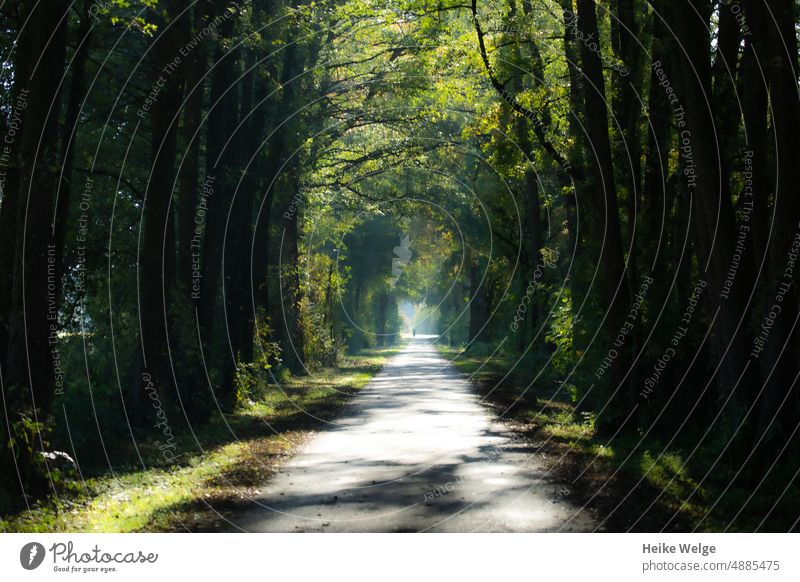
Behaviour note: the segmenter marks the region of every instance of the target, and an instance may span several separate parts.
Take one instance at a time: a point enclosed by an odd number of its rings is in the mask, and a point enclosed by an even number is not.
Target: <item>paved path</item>
[[[333,428],[312,439],[264,488],[253,509],[234,519],[236,525],[247,531],[291,532],[298,531],[374,532],[442,531],[457,532],[484,531],[555,531],[579,510],[568,503],[565,486],[550,479],[528,445],[515,441],[472,391],[467,379],[442,358],[427,339],[416,338],[392,360],[348,406]],[[583,531],[593,529],[591,517],[585,512],[578,514],[563,531]]]

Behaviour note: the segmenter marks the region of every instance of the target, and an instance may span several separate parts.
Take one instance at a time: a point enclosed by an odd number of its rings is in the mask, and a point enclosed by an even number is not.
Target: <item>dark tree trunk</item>
[[[660,86],[659,70],[666,71],[674,79],[675,67],[669,67],[674,49],[672,40],[660,16],[665,11],[664,0],[653,2],[654,11],[653,26],[653,42],[648,101],[648,133],[641,201],[641,230],[645,237],[640,246],[643,251],[643,266],[656,274],[660,283],[653,289],[653,301],[655,305],[662,305],[669,287],[666,275],[670,272],[666,267],[669,263],[671,239],[670,223],[672,218],[671,212],[674,201],[673,189],[668,186],[670,152],[673,141],[671,104],[664,87]]]
[[[284,51],[280,76],[283,89],[283,95],[280,103],[271,114],[279,125],[273,129],[272,139],[265,145],[268,151],[264,165],[264,187],[266,191],[258,213],[253,233],[254,255],[254,283],[257,301],[270,315],[271,329],[282,347],[283,363],[294,373],[304,373],[302,362],[303,351],[291,346],[302,344],[302,335],[299,331],[299,312],[294,309],[287,311],[285,307],[295,302],[286,296],[287,285],[295,290],[291,292],[292,297],[299,300],[299,277],[293,287],[294,276],[279,285],[272,285],[271,261],[276,258],[280,264],[274,270],[278,277],[287,272],[283,268],[289,247],[297,244],[295,237],[301,205],[291,203],[299,188],[298,159],[288,161],[288,156],[294,151],[295,143],[290,134],[294,127],[293,121],[287,117],[295,112],[298,91],[297,82],[294,78],[303,68],[304,58],[291,36],[290,42]],[[273,244],[278,248],[282,237],[284,246],[284,256],[270,251]],[[274,206],[279,202],[285,203],[273,218]],[[281,297],[272,296],[272,289],[277,289]],[[271,224],[278,224],[277,232],[272,232]],[[286,194],[281,196],[280,188],[286,188]],[[273,233],[277,236],[278,240],[272,241]]]
[[[742,36],[740,27],[730,5],[722,3],[719,9],[719,19],[716,51],[711,73],[714,122],[718,129],[717,136],[720,152],[720,172],[723,195],[730,197],[730,182],[731,166],[739,128],[740,114],[735,82],[738,60],[739,48]]]
[[[174,61],[183,36],[181,20],[174,20],[181,13],[177,0],[173,0],[168,6],[165,14],[167,19],[160,22],[160,34],[155,41],[152,84],[163,83],[158,98],[150,107],[151,132],[151,168],[143,211],[143,226],[139,249],[139,302],[142,350],[139,371],[141,378],[134,379],[134,406],[141,402],[144,382],[153,384],[167,402],[176,402],[173,392],[167,388],[173,386],[167,343],[167,322],[173,290],[175,266],[174,226],[170,209],[176,174],[177,122],[182,92],[182,70],[169,68]]]
[[[766,353],[761,356],[766,367],[775,367],[764,388],[758,421],[758,437],[766,433],[766,442],[783,442],[797,425],[797,412],[798,330],[797,266],[790,265],[790,254],[794,252],[796,261],[797,246],[800,241],[800,197],[796,191],[800,182],[800,165],[797,158],[797,141],[800,134],[800,102],[798,98],[798,50],[795,28],[796,14],[793,0],[776,0],[769,3],[775,19],[769,23],[768,37],[769,44],[767,66],[775,143],[775,158],[777,179],[774,200],[774,223],[769,248],[770,282],[764,314],[779,310],[768,338]]]
[[[377,293],[376,302],[377,302],[376,311],[376,344],[379,346],[383,346],[387,345],[387,328],[388,298],[388,293],[385,291],[381,291]]]
[[[740,326],[745,314],[748,281],[739,279],[732,286],[726,284],[737,238],[737,231],[732,203],[726,186],[721,183],[721,169],[718,163],[719,150],[716,145],[714,119],[708,100],[711,90],[710,41],[708,28],[712,4],[705,0],[672,3],[674,26],[681,48],[682,100],[685,105],[685,126],[678,128],[689,193],[692,200],[694,238],[700,276],[707,279],[708,287],[704,294],[704,304],[708,325],[714,320],[710,336],[710,345],[714,358],[713,366],[719,391],[715,406],[722,406],[736,386],[736,393],[727,402],[723,433],[731,437],[740,413],[752,401],[752,392],[758,384],[757,366],[750,365],[744,377],[739,380],[745,370],[750,342],[745,324]]]
[[[236,152],[228,141],[236,127],[239,101],[238,96],[239,87],[236,82],[240,49],[230,50],[220,47],[215,56],[216,65],[211,82],[206,147],[206,175],[214,177],[214,193],[209,199],[202,254],[202,275],[199,305],[199,321],[205,344],[211,348],[215,347],[215,339],[218,335],[217,317],[221,292],[224,286],[221,279],[226,222],[236,181]],[[226,345],[219,357],[218,378],[218,399],[223,407],[229,410],[234,406],[235,390],[232,382],[235,368],[234,355]],[[229,17],[218,27],[221,38],[231,38],[234,33],[234,18]]]
[[[586,43],[580,43],[581,64],[585,79],[585,120],[589,151],[593,151],[596,157],[592,165],[593,185],[593,195],[589,205],[596,217],[592,225],[594,234],[603,242],[599,260],[602,304],[607,311],[605,318],[605,329],[609,340],[617,335],[624,320],[629,295],[625,275],[625,267],[622,250],[616,187],[609,133],[604,78],[599,54],[589,48]],[[599,38],[594,0],[578,0],[578,28],[584,37]],[[629,347],[626,347],[615,362],[610,371],[611,389],[621,394],[626,394],[622,385],[630,360]],[[608,407],[607,419],[610,424],[623,414],[629,403],[620,401],[618,396],[617,402]],[[599,426],[609,426],[602,418]],[[604,400],[610,395],[606,394],[600,397]]]
[[[578,200],[586,199],[585,191],[587,186],[583,179],[573,179],[569,193],[565,195],[564,205],[566,213],[569,239],[568,254],[575,259],[570,261],[569,281],[573,321],[572,334],[572,342],[573,352],[585,351],[587,343],[586,334],[582,332],[585,328],[578,318],[583,306],[583,301],[588,292],[589,279],[581,265],[587,262],[589,254],[583,240],[587,234],[579,229]],[[578,146],[584,139],[578,115],[585,107],[584,91],[580,71],[578,67],[579,57],[571,27],[574,18],[572,0],[561,0],[564,27],[563,50],[566,58],[569,83],[569,105],[572,113],[568,116],[568,133],[574,145],[569,155],[570,164],[576,169],[575,175],[585,177],[586,169],[582,148]]]
[[[522,116],[517,115],[515,126],[517,141],[524,155],[525,172],[522,182],[522,193],[524,213],[524,223],[523,234],[524,238],[523,253],[525,271],[522,276],[520,293],[521,301],[527,296],[530,300],[526,306],[520,333],[520,346],[524,352],[533,341],[536,329],[543,324],[545,317],[545,305],[535,285],[543,283],[544,269],[540,267],[543,242],[539,185],[537,172],[533,162],[536,158],[529,135],[529,127]],[[530,50],[530,70],[533,87],[543,89],[545,73],[543,61],[539,47],[532,38],[526,45]],[[552,116],[548,106],[542,110],[542,121],[547,126],[552,125]],[[520,53],[519,45],[515,43],[515,59],[524,67]],[[529,2],[523,2],[523,11],[526,15],[530,14],[532,7]],[[515,86],[515,91],[521,91],[521,82]],[[536,273],[541,273],[541,277],[536,277]]]
[[[282,162],[284,152],[283,139],[283,133],[279,131],[275,135],[273,141],[265,146],[269,149],[264,164],[265,178],[263,182],[266,191],[256,214],[253,234],[254,254],[253,279],[257,305],[263,308],[267,313],[271,312],[270,282],[271,252],[271,239],[272,211],[277,187],[277,175]],[[276,324],[272,321],[273,330]]]
[[[291,214],[283,223],[284,228],[281,236],[283,251],[281,258],[282,295],[281,300],[284,317],[283,325],[285,330],[287,343],[284,348],[284,361],[293,374],[302,374],[306,372],[306,368],[304,364],[305,354],[305,344],[302,326],[300,303],[302,298],[300,286],[299,223],[300,212],[298,211]],[[291,193],[299,193],[299,168],[292,167],[287,181]]]
[[[542,284],[545,270],[541,266],[541,251],[543,244],[538,176],[532,162],[526,162],[526,171],[522,181],[522,194],[525,219],[523,234],[525,242],[523,252],[525,269],[520,278],[520,301],[526,296],[530,299],[526,304],[521,328],[518,332],[520,336],[520,347],[524,350],[529,347],[537,327],[544,322],[544,303],[540,297],[541,293],[536,289],[537,284]],[[527,128],[520,117],[517,124],[517,140],[521,149],[529,155],[531,160],[535,159],[527,132]],[[542,273],[537,278],[536,273]]]
[[[747,188],[741,193],[739,207],[740,212],[747,212],[744,201],[752,200],[751,225],[753,257],[755,261],[754,267],[758,269],[763,262],[759,281],[766,281],[770,274],[770,263],[766,259],[770,209],[770,195],[773,190],[772,177],[769,170],[768,117],[767,113],[768,95],[768,73],[765,66],[768,62],[768,34],[762,0],[747,0],[744,4],[747,24],[751,33],[744,36],[745,43],[739,73],[739,92],[741,101],[745,135],[745,158],[751,156],[750,168],[751,178],[749,193]],[[748,170],[746,163],[743,169]]]
[[[635,0],[615,0],[612,22],[617,24],[616,51],[624,67],[613,74],[616,86],[613,103],[616,121],[620,127],[615,127],[620,139],[616,139],[615,158],[619,161],[617,165],[619,177],[625,192],[629,250],[627,267],[630,294],[635,293],[633,287],[639,279],[638,274],[638,258],[641,242],[637,239],[634,225],[638,222],[640,206],[641,168],[641,152],[639,127],[641,119],[641,102],[639,97],[642,93],[642,53],[639,35],[640,28],[635,13]],[[631,348],[635,351],[638,346],[638,338],[634,336]],[[642,238],[641,228],[638,239]]]
[[[27,26],[18,38],[17,51],[18,55],[12,106],[24,105],[25,113],[16,132],[17,191],[3,201],[3,214],[13,211],[15,216],[3,216],[3,227],[13,227],[12,247],[14,251],[13,264],[4,264],[2,269],[10,269],[12,277],[3,281],[3,300],[11,300],[2,310],[8,322],[7,356],[2,370],[5,395],[3,421],[8,418],[14,423],[22,412],[43,423],[52,410],[55,393],[55,381],[50,338],[55,336],[57,322],[49,317],[53,303],[59,295],[61,285],[51,241],[51,220],[53,215],[54,195],[58,185],[58,120],[60,109],[59,89],[66,53],[66,20],[67,2],[59,0],[47,3],[28,1],[20,11],[36,26]],[[6,475],[20,474],[20,483],[24,489],[31,477],[31,452],[19,448],[11,451],[6,439],[9,427],[3,427],[2,471]],[[46,436],[37,430],[35,448],[44,449]]]
[[[482,271],[480,261],[470,253],[468,260],[469,272],[469,321],[468,342],[469,346],[486,340],[486,336],[487,315],[486,281],[482,280]]]
[[[63,262],[65,237],[69,216],[69,207],[74,191],[73,170],[79,119],[86,97],[86,65],[88,60],[91,36],[92,20],[88,12],[89,2],[85,2],[76,36],[78,45],[71,64],[71,78],[67,99],[65,123],[62,127],[61,144],[63,162],[57,195],[53,225],[53,241],[59,280],[63,272]]]
[[[261,54],[257,49],[251,49],[246,52],[245,66],[247,71],[243,80],[241,114],[244,124],[239,130],[237,145],[241,151],[240,157],[244,164],[253,158],[248,168],[242,168],[243,173],[231,214],[233,234],[228,251],[231,261],[226,260],[226,264],[234,265],[231,277],[225,279],[229,286],[226,296],[229,300],[228,315],[236,317],[237,321],[230,331],[235,342],[235,349],[242,361],[250,362],[253,358],[255,316],[258,284],[264,280],[253,274],[260,274],[259,268],[250,257],[261,259],[266,255],[258,252],[259,239],[254,238],[257,233],[253,226],[256,194],[264,175],[259,162],[261,158],[260,151],[265,134],[268,109],[268,87],[259,73],[265,63],[259,61]],[[272,1],[254,1],[254,19],[258,21],[269,12]]]
[[[186,61],[186,93],[183,110],[183,124],[181,130],[181,143],[185,150],[185,157],[179,169],[177,198],[178,226],[178,238],[177,242],[179,281],[183,292],[192,304],[197,305],[192,297],[195,267],[200,264],[203,236],[203,230],[198,210],[200,183],[200,156],[201,138],[199,131],[203,113],[204,85],[203,78],[207,62],[205,47],[201,44],[192,53]],[[197,5],[193,14],[193,25],[190,31],[195,33],[205,25],[208,10],[205,5]]]
[[[226,227],[227,235],[224,242],[224,266],[223,279],[225,287],[225,319],[228,336],[234,356],[239,360],[245,362],[252,361],[252,333],[251,302],[249,298],[249,243],[251,238],[254,189],[254,166],[246,167],[254,135],[252,110],[255,72],[245,74],[240,82],[241,86],[239,112],[242,121],[233,138],[231,147],[237,153],[239,181],[236,185],[230,205],[226,212],[227,216]],[[253,50],[245,51],[244,65],[247,69],[254,64]]]
[[[611,20],[617,30],[615,36],[617,54],[624,66],[613,74],[616,86],[613,101],[616,141],[614,150],[618,175],[624,191],[627,226],[627,268],[628,294],[633,297],[639,281],[639,259],[642,240],[648,235],[641,227],[641,160],[640,129],[642,107],[640,97],[643,91],[642,78],[642,54],[639,23],[636,16],[636,0],[614,0],[614,14]],[[636,357],[640,350],[642,333],[641,325],[635,325],[630,333],[627,348],[631,356],[632,361],[627,380],[629,402],[635,402],[640,388],[641,377],[640,360]]]

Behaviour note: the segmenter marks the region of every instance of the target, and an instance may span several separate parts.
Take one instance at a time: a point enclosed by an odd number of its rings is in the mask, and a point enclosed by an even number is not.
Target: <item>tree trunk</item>
[[[578,119],[578,112],[583,111],[585,107],[584,89],[580,72],[578,67],[579,57],[571,27],[574,17],[572,0],[560,0],[564,27],[563,48],[567,64],[569,83],[569,106],[573,114],[568,116],[568,133],[573,144],[569,154],[569,161],[575,169],[575,175],[582,178],[572,180],[570,191],[564,197],[564,202],[569,241],[568,252],[572,257],[568,274],[572,322],[572,353],[585,352],[588,343],[586,329],[581,316],[584,306],[583,302],[588,293],[589,279],[582,265],[590,261],[589,249],[585,243],[586,229],[580,230],[579,225],[578,200],[586,199],[586,167],[583,150],[580,146],[584,138],[583,129]],[[589,400],[583,400],[588,405]]]
[[[668,66],[672,61],[670,55],[676,50],[669,34],[660,16],[667,8],[664,0],[654,2],[652,60],[650,70],[650,82],[648,100],[648,134],[641,200],[641,230],[646,237],[641,244],[643,264],[648,270],[658,275],[660,282],[653,290],[653,305],[662,305],[669,289],[667,275],[671,272],[666,268],[670,263],[671,234],[670,225],[672,208],[675,196],[668,184],[670,151],[673,143],[672,114],[668,97],[664,87],[660,85],[658,70],[667,70],[672,78],[677,68]]]
[[[739,206],[740,212],[746,212],[743,201],[752,200],[751,226],[753,255],[755,262],[754,267],[758,269],[767,253],[767,241],[769,237],[770,195],[773,191],[772,176],[769,170],[768,117],[767,113],[768,97],[768,73],[765,66],[768,62],[768,34],[762,0],[746,0],[744,4],[747,24],[751,33],[744,35],[745,44],[738,77],[742,106],[742,115],[744,123],[746,156],[750,155],[749,169],[751,173],[749,195],[747,186],[741,194]],[[760,275],[760,281],[767,281],[770,274],[770,263],[766,259]]]
[[[65,123],[62,127],[61,144],[63,163],[60,176],[54,220],[53,241],[58,279],[63,275],[63,261],[66,230],[69,219],[69,206],[74,191],[73,184],[73,170],[79,119],[86,96],[86,65],[88,60],[92,25],[92,19],[88,13],[89,3],[85,2],[76,36],[78,45],[71,64],[72,73],[67,100]]]
[[[200,154],[201,138],[199,131],[203,113],[204,85],[203,77],[207,63],[205,48],[202,44],[193,50],[186,64],[186,94],[183,110],[183,123],[181,131],[181,143],[185,149],[185,157],[179,171],[177,200],[178,204],[178,249],[179,281],[184,294],[193,305],[197,304],[193,297],[194,272],[200,264],[200,255],[202,247],[202,221],[197,213],[198,207],[200,186]],[[205,24],[208,13],[207,6],[197,5],[193,14],[193,25],[190,31],[196,34]]]
[[[160,34],[155,41],[152,83],[163,85],[150,110],[151,132],[151,170],[142,214],[144,223],[140,240],[138,284],[142,352],[138,378],[134,379],[134,408],[141,402],[143,395],[142,382],[152,383],[167,402],[176,402],[175,395],[168,387],[173,385],[167,345],[167,322],[173,289],[175,266],[175,240],[170,208],[176,174],[177,126],[176,117],[179,111],[182,88],[182,69],[170,69],[182,40],[181,22],[173,20],[181,12],[177,0],[172,0],[168,5],[165,13],[167,20],[160,21]],[[149,380],[144,380],[147,373]]]
[[[479,342],[485,341],[485,330],[487,323],[486,314],[487,310],[486,303],[486,282],[482,280],[481,264],[471,251],[468,256],[470,293],[469,302],[469,320],[468,343],[470,347]]]
[[[752,392],[757,385],[757,367],[750,365],[744,377],[746,357],[751,344],[745,325],[740,325],[745,316],[746,280],[736,280],[733,285],[726,285],[734,254],[737,231],[731,199],[721,179],[713,114],[709,107],[708,97],[711,93],[711,69],[709,57],[710,42],[708,28],[712,5],[706,0],[690,0],[672,4],[674,26],[681,48],[682,100],[685,105],[685,125],[679,125],[679,135],[688,189],[692,200],[693,226],[700,276],[707,280],[708,287],[703,296],[707,322],[715,321],[709,337],[714,359],[711,371],[715,373],[719,389],[717,403],[720,407],[737,385],[736,393],[727,403],[723,431],[729,437],[735,429],[739,413],[752,399]]]
[[[211,82],[207,135],[206,175],[214,177],[214,193],[208,200],[208,210],[202,254],[202,278],[200,286],[199,313],[200,327],[206,344],[211,348],[224,346],[215,346],[215,340],[218,336],[217,316],[219,305],[218,299],[225,282],[221,280],[226,221],[230,207],[233,189],[236,182],[236,152],[228,141],[236,127],[239,101],[238,96],[239,87],[235,83],[237,77],[239,50],[230,50],[220,47],[216,52],[216,65]],[[235,390],[232,383],[235,367],[234,355],[226,345],[218,359],[218,400],[224,408],[229,410],[234,406]],[[234,18],[229,17],[219,27],[219,34],[224,39],[230,39],[234,33]]]
[[[585,121],[589,151],[593,151],[596,157],[592,167],[594,194],[589,204],[595,216],[604,218],[605,226],[602,231],[599,224],[592,224],[595,233],[603,243],[599,258],[602,302],[606,311],[605,328],[609,340],[617,335],[625,317],[624,313],[629,301],[628,288],[625,279],[625,267],[621,244],[618,206],[609,133],[604,79],[599,53],[591,50],[586,43],[580,43],[581,64],[585,79]],[[578,0],[578,29],[585,37],[599,38],[594,0]],[[628,368],[630,358],[628,346],[610,369],[611,390],[626,394],[622,383]],[[600,425],[608,426],[623,414],[629,403],[617,401],[608,408],[607,421],[601,420]],[[605,401],[607,394],[600,397]]]
[[[267,101],[268,89],[260,74],[260,68],[265,65],[259,62],[262,53],[255,48],[246,51],[245,65],[247,72],[243,80],[241,107],[241,119],[247,119],[236,143],[241,152],[240,157],[244,162],[253,160],[242,176],[232,213],[233,235],[230,246],[230,263],[226,258],[226,264],[234,265],[233,274],[228,281],[229,316],[235,314],[237,321],[232,333],[236,343],[235,348],[242,361],[249,362],[253,360],[254,333],[256,302],[254,291],[263,280],[252,275],[259,273],[259,268],[250,257],[263,258],[265,254],[259,253],[257,247],[260,239],[255,237],[257,233],[253,224],[256,193],[263,181],[264,175],[262,168],[260,151],[265,134],[269,105]],[[271,10],[271,0],[253,2],[254,20],[258,21]]]
[[[800,198],[796,192],[800,181],[800,166],[797,159],[797,140],[800,133],[800,102],[798,98],[798,49],[795,31],[796,14],[794,2],[790,0],[776,0],[769,3],[776,19],[769,24],[768,39],[769,47],[767,63],[775,140],[775,159],[777,179],[774,200],[774,223],[769,247],[770,281],[765,314],[780,310],[769,333],[766,354],[761,356],[766,367],[775,367],[767,381],[761,402],[758,423],[758,436],[766,433],[766,442],[779,442],[785,440],[797,424],[797,388],[795,384],[798,367],[798,315],[797,268],[790,265],[791,253],[797,254],[797,245],[800,241]]]
[[[13,264],[2,267],[11,269],[12,277],[4,281],[3,299],[10,298],[10,308],[4,308],[8,323],[7,357],[2,371],[5,395],[5,417],[17,422],[23,413],[44,424],[51,412],[55,393],[53,349],[58,322],[51,318],[61,286],[51,240],[51,223],[55,193],[58,183],[58,119],[60,111],[60,86],[66,51],[66,21],[67,1],[55,1],[46,3],[28,1],[20,11],[35,25],[26,26],[18,38],[17,51],[18,55],[12,106],[26,109],[16,135],[17,192],[13,193],[8,208],[3,200],[3,214],[13,211],[14,252]],[[22,488],[29,484],[32,452],[21,449],[11,450],[5,436],[1,470],[8,476],[19,472]],[[34,447],[44,450],[46,437],[40,429],[35,436],[38,442]],[[4,436],[15,432],[13,427],[3,427]],[[11,226],[11,215],[3,218],[4,226]],[[16,456],[16,467],[11,456]]]
[[[639,97],[642,93],[641,73],[642,55],[639,36],[639,27],[634,8],[635,4],[634,0],[615,0],[613,23],[618,23],[616,52],[624,67],[624,74],[621,68],[613,75],[616,86],[613,102],[616,122],[621,127],[614,127],[621,139],[616,140],[616,154],[618,173],[624,188],[625,195],[629,245],[628,264],[629,293],[635,293],[633,287],[639,279],[638,274],[638,253],[641,242],[637,239],[634,226],[638,221],[640,209],[641,167],[641,152],[639,127],[641,120],[641,102]],[[635,352],[638,347],[637,331],[635,329],[631,348]],[[640,240],[642,236],[640,228]]]
[[[282,235],[283,253],[281,259],[282,295],[281,302],[283,306],[282,312],[284,316],[283,326],[286,332],[287,344],[284,348],[284,361],[293,374],[303,374],[307,371],[304,364],[305,356],[305,344],[302,323],[300,305],[302,296],[300,286],[299,223],[300,212],[298,206],[298,210],[285,219]],[[288,182],[290,193],[299,193],[299,168],[293,166],[290,170],[290,174]]]

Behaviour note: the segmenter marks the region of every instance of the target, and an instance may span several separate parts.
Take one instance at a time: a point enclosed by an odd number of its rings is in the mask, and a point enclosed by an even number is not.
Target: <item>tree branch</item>
[[[580,179],[578,171],[556,148],[547,137],[546,132],[547,127],[536,112],[524,106],[504,88],[504,84],[499,81],[494,72],[488,57],[485,40],[485,35],[479,21],[477,13],[477,0],[472,0],[471,8],[475,30],[477,35],[481,58],[492,85],[504,100],[512,109],[532,122],[534,133],[539,143],[564,172],[574,179]]]

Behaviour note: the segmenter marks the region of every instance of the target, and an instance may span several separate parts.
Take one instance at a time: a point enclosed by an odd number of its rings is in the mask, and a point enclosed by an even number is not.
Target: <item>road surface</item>
[[[429,338],[416,337],[353,399],[331,429],[316,436],[265,485],[249,510],[231,520],[239,529],[261,532],[486,532],[543,532],[559,530],[572,517],[562,531],[588,531],[594,526],[591,516],[569,502],[569,486],[552,480],[531,447],[513,436],[473,392],[468,379],[440,356]]]

